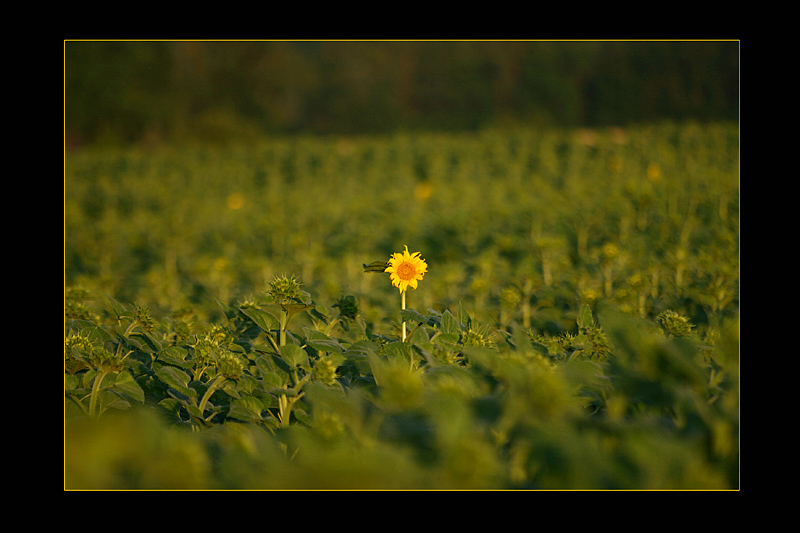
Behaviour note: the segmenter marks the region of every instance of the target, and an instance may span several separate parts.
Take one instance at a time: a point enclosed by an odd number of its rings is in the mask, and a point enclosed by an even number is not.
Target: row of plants
[[[283,273],[295,273],[322,298],[331,302],[346,292],[360,297],[365,315],[376,318],[392,300],[391,292],[361,275],[360,264],[408,242],[437,264],[419,307],[452,307],[464,301],[485,321],[516,320],[530,327],[564,329],[577,312],[578,301],[609,300],[635,314],[652,319],[667,308],[678,309],[704,328],[710,315],[733,316],[738,303],[738,132],[735,125],[662,125],[603,130],[492,130],[473,135],[439,134],[351,138],[274,138],[225,148],[204,146],[83,150],[66,157],[65,202],[66,283],[110,294],[122,301],[146,301],[164,310],[189,305],[207,314],[217,312],[212,301],[242,299],[265,289],[265,281]]]
[[[127,306],[107,297],[101,309],[91,307],[86,292],[69,290],[65,350],[65,486],[70,489],[624,489],[726,489],[738,487],[738,322],[727,324],[715,346],[699,340],[686,316],[665,311],[656,322],[643,321],[606,307],[596,316],[587,304],[582,307],[573,329],[558,336],[542,335],[521,327],[497,331],[479,322],[460,305],[454,313],[398,308],[393,331],[375,331],[360,315],[357,299],[342,296],[330,309],[313,301],[295,278],[275,278],[260,299],[223,307],[224,319],[207,325],[180,311],[158,319],[143,305]],[[306,315],[314,327],[294,328],[300,315]]]

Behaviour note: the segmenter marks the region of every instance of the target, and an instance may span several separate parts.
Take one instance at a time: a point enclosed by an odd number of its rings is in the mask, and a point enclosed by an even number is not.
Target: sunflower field
[[[81,148],[65,152],[64,226],[65,306],[65,489],[739,489],[739,132],[737,123],[664,123],[617,128],[573,129],[520,127],[465,133],[404,133],[364,136],[275,136],[234,143]]]

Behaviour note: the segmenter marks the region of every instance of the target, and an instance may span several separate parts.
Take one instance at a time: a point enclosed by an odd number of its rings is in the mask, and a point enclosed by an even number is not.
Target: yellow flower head
[[[386,267],[385,272],[389,272],[392,285],[398,287],[401,293],[405,292],[408,286],[416,289],[418,285],[418,281],[423,279],[424,274],[427,272],[427,265],[424,259],[420,258],[420,252],[410,254],[406,245],[404,253],[394,253],[389,261],[389,265]]]

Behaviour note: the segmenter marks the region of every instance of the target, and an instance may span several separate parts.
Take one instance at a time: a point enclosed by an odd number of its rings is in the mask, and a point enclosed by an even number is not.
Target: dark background
[[[381,134],[400,130],[460,131],[519,124],[564,127],[595,127],[670,120],[739,120],[739,41],[727,41],[65,41],[65,132],[67,144],[185,141],[228,142],[266,134]]]

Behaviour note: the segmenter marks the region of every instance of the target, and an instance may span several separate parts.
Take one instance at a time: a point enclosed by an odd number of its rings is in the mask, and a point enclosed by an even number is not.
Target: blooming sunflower
[[[406,245],[403,253],[394,253],[390,259],[388,265],[385,269],[385,272],[389,272],[392,285],[398,287],[401,293],[404,293],[409,286],[416,289],[418,285],[418,281],[423,279],[424,275],[427,271],[427,263],[420,256],[420,252],[410,254]]]

